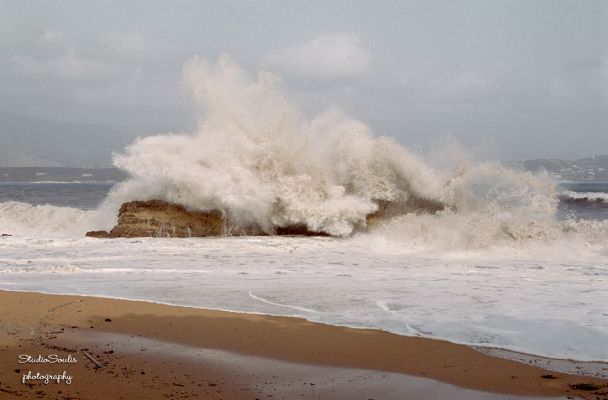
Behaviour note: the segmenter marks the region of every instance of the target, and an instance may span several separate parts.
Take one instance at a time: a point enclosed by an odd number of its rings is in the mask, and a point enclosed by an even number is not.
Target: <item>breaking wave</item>
[[[518,209],[529,217],[554,215],[557,200],[553,183],[546,179],[523,173],[516,173],[495,165],[460,166],[456,173],[434,169],[419,156],[387,137],[375,138],[367,125],[346,115],[337,109],[330,109],[308,120],[284,97],[278,78],[262,71],[255,80],[225,56],[215,65],[196,58],[186,64],[184,74],[195,102],[201,110],[201,118],[196,133],[159,135],[141,139],[126,148],[125,152],[115,156],[115,165],[128,173],[131,178],[117,187],[110,197],[116,203],[132,200],[160,199],[180,204],[194,210],[220,209],[239,225],[257,224],[270,234],[277,227],[304,225],[311,231],[321,231],[337,236],[347,236],[368,224],[368,215],[384,217],[387,204],[392,216],[407,211],[435,211],[444,208],[461,213],[481,209]]]
[[[560,194],[560,200],[567,203],[584,203],[591,204],[604,205],[608,208],[608,193],[604,192],[583,192],[565,191]]]
[[[6,202],[0,202],[0,234],[5,234],[26,236],[59,237],[70,237],[77,236],[82,237],[88,231],[95,227],[113,225],[112,218],[108,219],[102,217],[100,210],[82,210],[77,208],[48,205],[33,205],[11,201]]]
[[[194,133],[169,133],[139,139],[114,157],[114,164],[130,177],[114,188],[100,209],[92,212],[67,208],[7,203],[0,203],[0,226],[9,233],[83,234],[88,230],[112,228],[119,205],[126,201],[159,199],[182,205],[191,210],[221,210],[235,224],[245,226],[256,224],[269,234],[281,227],[303,225],[310,230],[344,237],[368,230],[373,234],[391,238],[413,248],[440,249],[474,249],[534,242],[556,243],[564,240],[584,246],[598,246],[601,253],[607,256],[606,245],[598,244],[598,237],[608,237],[608,222],[558,220],[556,212],[560,196],[555,183],[548,176],[514,171],[494,163],[474,163],[454,152],[443,153],[440,163],[412,152],[389,137],[374,137],[368,126],[334,107],[308,119],[284,96],[279,78],[263,71],[254,79],[224,55],[215,65],[195,57],[184,66],[184,77],[201,116]],[[602,194],[565,193],[572,199],[582,196],[593,201],[606,201]]]
[[[395,201],[406,200],[412,195],[436,200],[440,187],[433,171],[416,156],[389,138],[373,138],[367,126],[335,109],[329,110],[309,120],[305,119],[281,92],[278,79],[269,73],[261,72],[256,80],[251,80],[245,72],[224,56],[215,66],[199,59],[192,60],[185,66],[185,78],[192,90],[192,97],[203,113],[196,133],[159,135],[141,139],[126,148],[125,153],[115,156],[115,165],[128,173],[131,179],[119,186],[112,197],[122,200],[133,199],[161,199],[197,210],[221,209],[238,225],[256,224],[270,234],[277,226],[306,225],[310,231],[321,231],[343,237],[366,225],[366,216],[378,210],[378,200]]]

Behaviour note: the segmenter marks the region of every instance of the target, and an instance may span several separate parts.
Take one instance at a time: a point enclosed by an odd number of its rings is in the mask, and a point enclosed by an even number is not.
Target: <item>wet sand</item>
[[[308,322],[302,319],[224,312],[131,301],[86,297],[0,291],[0,398],[98,399],[102,398],[121,399],[328,399],[514,399],[520,396],[608,399],[608,387],[590,390],[579,390],[570,386],[581,383],[605,386],[608,381],[597,377],[570,375],[488,355],[468,347],[437,340],[400,336],[376,330],[343,328]],[[19,363],[19,355],[73,357],[77,363]],[[72,375],[71,384],[21,380],[29,373]],[[103,367],[98,368],[85,352]]]

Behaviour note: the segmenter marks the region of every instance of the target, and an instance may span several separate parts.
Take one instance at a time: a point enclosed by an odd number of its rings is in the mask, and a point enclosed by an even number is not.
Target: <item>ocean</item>
[[[216,66],[197,59],[185,65],[184,73],[201,118],[194,132],[161,134],[138,139],[113,157],[113,164],[124,178],[113,178],[106,169],[93,172],[59,170],[0,171],[0,233],[13,236],[0,236],[0,288],[5,289],[136,299],[188,306],[299,317],[328,324],[376,328],[400,334],[432,337],[470,345],[495,347],[548,357],[608,362],[608,185],[601,183],[557,183],[548,173],[513,170],[501,163],[469,161],[463,149],[449,143],[429,154],[418,154],[392,138],[374,134],[369,126],[333,107],[314,115],[299,110],[277,83],[265,73],[253,78],[225,56]],[[236,227],[256,225],[271,235],[277,227],[303,225],[329,237],[246,237],[98,239],[84,237],[87,231],[112,229],[120,205],[129,200],[165,200],[195,210],[221,210]],[[422,205],[426,203],[442,204],[443,210],[431,215]],[[378,223],[366,230],[369,215],[379,212]],[[397,213],[382,213],[379,203],[391,205]],[[585,177],[604,176],[585,173]]]
[[[608,257],[605,235],[596,241],[577,238],[544,238],[492,246],[436,243],[423,235],[415,241],[389,226],[382,231],[342,238],[266,237],[232,237],[180,239],[148,238],[102,240],[82,237],[90,227],[90,216],[98,210],[115,185],[110,183],[0,182],[0,233],[13,235],[0,238],[0,289],[114,297],[206,308],[302,317],[312,321],[355,327],[373,327],[400,334],[440,338],[459,343],[502,348],[550,357],[583,360],[608,361],[608,312],[605,306],[608,287]],[[608,183],[565,183],[560,185],[556,218],[563,222],[577,220],[595,224],[608,219]]]
[[[69,207],[84,210],[92,210],[97,208],[107,196],[114,184],[108,183],[98,183],[40,182],[35,183],[27,182],[0,182],[0,203],[9,202],[17,202],[32,205],[48,205],[60,207]]]
[[[93,210],[99,207],[106,198],[116,182],[109,183],[61,182],[40,181],[36,182],[0,182],[0,202],[19,202],[31,205],[48,205],[62,207],[70,207],[83,210]],[[608,220],[608,183],[596,182],[560,182],[559,202],[556,215],[561,219],[575,219]],[[42,168],[38,170],[54,170]]]
[[[574,218],[604,220],[608,219],[608,183],[594,182],[568,182],[566,183],[561,183],[560,201],[558,211],[559,218]]]

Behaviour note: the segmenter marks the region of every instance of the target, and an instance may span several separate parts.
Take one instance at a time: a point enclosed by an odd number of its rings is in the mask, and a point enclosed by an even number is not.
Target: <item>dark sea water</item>
[[[21,202],[36,205],[48,204],[56,206],[71,207],[88,210],[97,208],[105,198],[115,183],[61,183],[39,182],[35,183],[29,182],[0,182],[0,202],[11,201]],[[608,220],[608,183],[564,183],[560,184],[560,200],[558,208],[558,216],[562,219],[570,218],[585,219]]]
[[[22,167],[0,167],[0,202],[15,201],[35,205],[42,205],[46,204],[63,207],[70,207],[88,210],[97,208],[101,203],[115,184],[125,179],[127,175],[115,168],[101,168],[95,169],[71,168]]]
[[[575,183],[570,182],[560,184],[560,201],[558,209],[558,217],[563,218],[591,219],[604,220],[608,220],[608,183],[588,182],[577,182]]]
[[[37,205],[47,204],[56,206],[71,207],[88,210],[97,208],[105,198],[114,184],[96,183],[6,183],[0,182],[0,202],[13,201]]]

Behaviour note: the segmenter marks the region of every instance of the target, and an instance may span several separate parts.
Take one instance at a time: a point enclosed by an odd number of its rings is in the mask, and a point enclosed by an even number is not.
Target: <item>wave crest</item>
[[[61,207],[49,205],[33,205],[11,201],[6,202],[0,202],[0,234],[6,234],[28,236],[66,237],[83,236],[89,230],[96,226],[106,226],[113,223],[112,219],[102,218],[100,210],[85,210],[69,207]]]
[[[269,233],[286,226],[305,226],[309,230],[345,237],[369,227],[375,232],[415,249],[467,250],[503,246],[515,248],[525,243],[551,243],[567,241],[608,253],[605,244],[598,243],[597,237],[607,237],[607,222],[559,221],[555,214],[560,197],[555,184],[548,176],[514,171],[493,163],[474,164],[465,159],[458,161],[455,168],[433,168],[430,163],[387,137],[373,137],[368,126],[336,109],[330,109],[310,119],[305,118],[281,91],[280,80],[264,71],[254,80],[225,56],[216,65],[195,58],[185,65],[184,76],[201,115],[197,130],[190,134],[164,134],[139,139],[114,157],[115,165],[128,173],[129,179],[115,187],[99,210],[85,211],[62,207],[34,206],[11,202],[0,204],[0,224],[7,233],[23,234],[82,235],[89,230],[110,229],[116,221],[116,212],[122,203],[134,200],[164,200],[197,211],[221,210],[237,226],[257,225]]]
[[[600,206],[604,206],[608,207],[608,193],[604,192],[583,192],[565,191],[559,194],[563,202],[578,204],[584,203],[589,204],[595,204]]]
[[[132,178],[119,186],[112,196],[119,201],[160,199],[179,204],[191,209],[203,211],[218,209],[228,214],[231,220],[244,226],[256,223],[269,233],[276,227],[305,224],[310,231],[320,231],[339,236],[350,235],[357,227],[366,226],[366,216],[377,210],[379,200],[395,201],[406,200],[411,196],[436,199],[440,192],[434,172],[416,156],[389,138],[373,138],[367,126],[335,109],[329,110],[307,121],[281,92],[277,78],[267,73],[261,73],[256,80],[251,80],[243,70],[224,56],[216,66],[195,58],[185,66],[185,76],[197,105],[201,108],[203,116],[196,133],[160,135],[141,139],[129,146],[124,153],[114,157],[115,165],[128,173]]]
[[[455,169],[437,169],[388,137],[374,138],[366,125],[334,108],[307,120],[281,91],[279,78],[262,71],[255,80],[225,56],[214,65],[196,58],[187,63],[183,72],[195,103],[201,109],[201,118],[195,133],[159,135],[138,140],[115,158],[115,165],[129,173],[130,179],[117,187],[108,200],[119,204],[125,201],[158,199],[180,204],[190,209],[204,211],[219,209],[238,225],[256,224],[271,234],[276,227],[304,225],[311,231],[321,231],[338,236],[347,236],[370,223],[380,221],[374,230],[409,243],[417,243],[427,248],[474,249],[515,242],[556,241],[573,234],[592,240],[589,230],[605,231],[605,226],[588,227],[582,222],[559,222],[555,216],[559,199],[555,183],[548,176],[514,171],[496,164],[474,164],[464,159]],[[405,212],[421,210],[437,212],[426,215]]]

